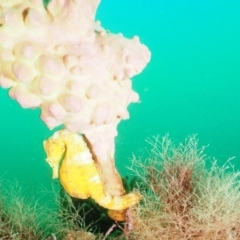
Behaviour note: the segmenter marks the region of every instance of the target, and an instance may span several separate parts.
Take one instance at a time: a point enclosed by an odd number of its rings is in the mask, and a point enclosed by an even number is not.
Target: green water
[[[102,0],[97,16],[101,21],[103,26],[115,33],[122,32],[126,37],[139,36],[141,41],[149,47],[152,53],[152,58],[150,63],[144,71],[133,79],[133,87],[141,96],[141,104],[134,104],[129,107],[130,119],[126,121],[121,122],[118,128],[119,134],[116,140],[116,164],[122,175],[127,173],[126,167],[130,164],[129,160],[133,153],[137,155],[143,155],[148,144],[144,141],[147,137],[169,133],[172,138],[182,141],[186,136],[194,133],[198,135],[200,145],[210,145],[206,152],[210,155],[219,159],[219,164],[223,164],[230,156],[237,156],[233,162],[236,166],[236,169],[240,169],[240,46],[240,17],[239,13],[240,1],[203,0],[199,1],[165,0],[130,0]],[[41,142],[52,134],[39,119],[40,110],[21,109],[19,105],[8,97],[6,90],[0,89],[0,175],[7,179],[14,179],[21,184],[28,186],[32,194],[40,194],[43,189],[50,190],[58,184],[52,181],[50,168],[45,162],[45,156]]]

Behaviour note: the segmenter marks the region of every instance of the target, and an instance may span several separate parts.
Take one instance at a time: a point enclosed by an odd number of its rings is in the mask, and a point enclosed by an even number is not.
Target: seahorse
[[[47,161],[53,170],[52,178],[59,178],[62,186],[69,195],[76,198],[83,199],[91,198],[101,206],[109,210],[109,217],[117,221],[118,217],[122,218],[121,214],[123,214],[124,210],[136,204],[140,201],[141,197],[140,193],[134,192],[129,193],[119,196],[113,196],[106,192],[104,188],[104,184],[99,170],[94,160],[86,142],[83,137],[83,136],[77,133],[73,133],[65,129],[63,129],[54,133],[49,139],[43,142],[44,149],[47,155],[46,161]],[[120,216],[118,216],[118,210]]]

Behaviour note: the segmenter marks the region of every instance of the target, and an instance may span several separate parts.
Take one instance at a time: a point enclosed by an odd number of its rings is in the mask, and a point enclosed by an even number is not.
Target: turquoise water
[[[169,133],[171,137],[180,141],[190,134],[198,134],[200,145],[210,145],[206,152],[211,156],[215,156],[219,160],[219,164],[223,164],[230,156],[237,156],[233,162],[236,166],[236,169],[240,169],[240,40],[240,29],[239,1],[229,1],[214,0],[210,1],[152,0],[147,1],[137,0],[102,0],[97,16],[104,27],[115,33],[122,32],[126,37],[139,36],[141,41],[149,47],[152,53],[152,58],[150,63],[144,71],[133,79],[133,87],[140,95],[141,103],[129,106],[130,119],[119,124],[119,134],[116,140],[116,164],[122,175],[127,173],[126,166],[129,166],[132,153],[138,156],[144,154],[148,145],[145,140],[148,137]],[[0,89],[0,110],[1,114],[0,127],[0,175],[7,179],[14,179],[21,184],[28,186],[32,194],[40,194],[43,189],[52,190],[52,185],[57,187],[57,181],[52,182],[50,169],[46,162],[41,142],[52,134],[39,119],[40,110],[22,109],[17,103],[9,98],[6,90]]]

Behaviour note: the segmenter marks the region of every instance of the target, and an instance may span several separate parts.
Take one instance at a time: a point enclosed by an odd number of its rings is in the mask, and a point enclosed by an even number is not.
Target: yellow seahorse
[[[57,178],[58,176],[63,187],[70,196],[81,199],[86,199],[90,197],[103,207],[110,210],[108,215],[115,220],[124,219],[121,215],[125,211],[120,211],[128,208],[138,203],[141,198],[140,194],[134,192],[118,196],[113,196],[105,192],[103,181],[96,164],[93,159],[90,151],[82,136],[76,133],[72,133],[65,129],[56,132],[47,140],[43,142],[43,145],[47,156],[46,160],[53,169],[53,178]],[[120,214],[112,214],[117,210]]]

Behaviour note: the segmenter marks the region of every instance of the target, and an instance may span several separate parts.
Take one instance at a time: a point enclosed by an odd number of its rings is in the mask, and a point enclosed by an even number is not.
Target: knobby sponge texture
[[[142,44],[136,36],[131,39],[127,39],[120,34],[112,34],[105,30],[95,18],[95,13],[100,0],[52,0],[45,9],[41,0],[1,0],[0,5],[0,85],[4,88],[10,88],[9,94],[11,98],[16,99],[23,108],[41,108],[41,118],[50,129],[63,124],[69,131],[85,133],[102,126],[109,126],[110,136],[116,135],[116,127],[120,120],[128,118],[127,106],[132,102],[137,102],[139,98],[137,93],[132,90],[130,78],[142,71],[150,59],[150,53],[147,47]]]

